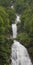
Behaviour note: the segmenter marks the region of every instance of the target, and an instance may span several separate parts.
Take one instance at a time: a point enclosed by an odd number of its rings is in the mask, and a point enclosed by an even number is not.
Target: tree
[[[11,8],[9,8],[8,7],[7,12],[9,16],[10,21],[10,25],[13,23],[15,23],[16,15],[15,10]]]
[[[6,9],[4,7],[0,7],[0,64],[3,65],[9,63],[9,59],[8,61],[10,53],[11,45],[13,41],[10,39],[9,41],[7,38],[7,33],[9,36],[8,30],[9,32],[10,22],[8,13],[6,13]]]
[[[10,6],[11,0],[0,0],[0,6],[9,7]]]
[[[21,16],[21,24],[19,29],[22,31],[18,34],[18,39],[25,47],[26,45],[26,49],[27,48],[30,55],[31,59],[33,59],[33,16],[32,9],[30,8],[28,8],[28,11],[26,8]],[[23,30],[24,30],[24,31],[23,32]],[[32,62],[33,62],[33,61],[32,60]]]

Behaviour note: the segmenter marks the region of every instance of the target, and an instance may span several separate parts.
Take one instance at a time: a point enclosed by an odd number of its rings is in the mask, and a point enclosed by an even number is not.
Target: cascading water
[[[18,24],[16,23],[20,22],[20,15],[17,15],[16,13],[16,18],[15,23]]]
[[[26,48],[18,42],[19,41],[14,40],[14,42],[11,49],[12,50],[11,54],[11,58],[12,62],[11,65],[32,65],[32,63],[30,59],[29,55]],[[13,37],[14,39],[17,37],[17,23],[16,25],[17,21],[21,21],[19,20],[19,16],[17,16],[15,24],[12,24]]]
[[[14,9],[14,6],[12,4],[11,8]]]
[[[17,41],[15,39],[14,42],[12,46],[12,51],[11,56],[12,64],[10,65],[32,65],[31,61],[29,57],[29,55],[26,48]],[[12,24],[13,37],[14,38],[16,38],[17,34],[17,25],[16,24]]]
[[[16,24],[12,24],[12,28],[13,34],[13,38],[16,38],[17,34],[17,25]]]
[[[12,46],[12,55],[11,53],[12,58],[11,56],[12,64],[10,65],[32,65],[31,61],[29,57],[29,55],[25,47],[15,40],[14,41],[14,42]]]

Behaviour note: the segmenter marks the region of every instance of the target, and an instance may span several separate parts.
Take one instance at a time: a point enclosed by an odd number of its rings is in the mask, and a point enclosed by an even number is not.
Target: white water
[[[14,6],[12,4],[11,8],[14,9]]]
[[[12,62],[11,65],[32,65],[29,55],[26,48],[18,42],[19,41],[14,40],[14,42],[12,46],[12,50],[11,48],[12,52],[11,53],[11,58]],[[19,21],[20,23],[20,16],[17,15],[16,19],[15,24],[12,24],[13,37],[15,39],[17,37],[17,25],[16,25]],[[13,6],[12,7],[13,9]]]
[[[17,25],[18,21],[20,24],[20,15],[16,15],[16,19],[15,22]]]
[[[13,34],[13,38],[16,38],[17,36],[17,25],[16,24],[12,24],[12,28]]]
[[[17,41],[15,39],[14,42],[12,46],[12,51],[11,56],[12,64],[10,65],[32,65],[29,55],[26,48]],[[16,38],[17,34],[17,25],[16,24],[12,24],[13,37],[14,38]]]
[[[16,14],[16,18],[15,22],[17,25],[18,21],[20,23],[21,22],[20,19],[20,15]],[[14,5],[12,5],[11,8],[14,9]]]
[[[12,55],[11,53],[12,58],[11,56],[12,64],[10,65],[32,65],[31,61],[29,57],[29,55],[25,47],[18,42],[19,41],[14,40],[14,42],[12,46]]]

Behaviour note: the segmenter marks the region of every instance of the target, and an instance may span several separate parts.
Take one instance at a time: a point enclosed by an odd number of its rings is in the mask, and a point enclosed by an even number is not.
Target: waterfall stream
[[[14,42],[12,46],[12,50],[11,57],[12,62],[11,65],[32,65],[31,61],[29,57],[29,55],[26,48],[17,41],[15,39]]]
[[[15,22],[17,25],[18,21],[20,24],[20,15],[16,14],[16,18]]]
[[[13,38],[16,38],[17,34],[17,25],[16,24],[12,24],[12,28],[13,34]]]
[[[12,62],[11,65],[32,65],[32,63],[29,56],[27,49],[22,45],[20,44],[21,43],[15,40],[14,41],[14,42],[11,49],[12,50],[11,54],[11,58]],[[19,16],[17,16],[15,24],[12,24],[13,37],[15,39],[17,36],[17,26],[16,22],[19,21],[20,21],[19,18]]]

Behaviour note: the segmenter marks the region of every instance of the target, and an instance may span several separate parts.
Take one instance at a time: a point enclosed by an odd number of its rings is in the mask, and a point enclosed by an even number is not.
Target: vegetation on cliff
[[[21,14],[20,18],[21,22],[17,24],[19,25],[17,25],[18,27],[18,33],[17,38],[21,43],[22,44],[27,48],[29,53],[33,63],[33,0],[0,0],[0,65],[6,65],[10,63],[9,59],[10,57],[10,52],[12,51],[10,51],[12,43],[13,43],[12,35],[12,31],[11,27],[12,23],[16,22],[15,21],[16,15],[17,12],[20,16]],[[14,5],[14,9],[11,8],[12,3]]]

